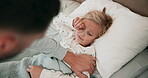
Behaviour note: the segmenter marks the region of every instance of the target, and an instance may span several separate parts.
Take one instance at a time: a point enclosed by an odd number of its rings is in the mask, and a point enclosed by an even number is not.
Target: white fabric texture
[[[144,17],[132,12],[127,8],[126,8],[119,4],[111,1],[112,0],[88,0],[84,2],[83,2],[76,10],[69,15],[72,17],[83,16],[83,15],[92,10],[99,10],[99,11],[103,10],[104,7],[106,7],[106,13],[112,16],[113,18],[113,23],[109,30],[101,37],[95,42],[96,53],[97,61],[97,69],[98,69],[100,74],[102,77],[103,78],[108,78],[134,57],[145,48],[148,46],[148,18],[146,17]]]
[[[43,69],[41,73],[40,78],[80,78],[78,77],[74,74],[68,75],[66,75],[59,71],[51,70],[50,71],[46,69]]]

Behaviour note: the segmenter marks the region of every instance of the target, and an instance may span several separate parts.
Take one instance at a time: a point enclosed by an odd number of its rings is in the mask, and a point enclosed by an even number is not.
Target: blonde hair
[[[91,11],[87,13],[87,14],[81,17],[83,19],[88,19],[93,21],[98,24],[102,26],[103,29],[102,30],[100,34],[99,33],[99,37],[103,35],[110,27],[113,21],[111,16],[106,14],[106,12],[105,14],[106,8],[104,8],[102,12],[97,10]]]

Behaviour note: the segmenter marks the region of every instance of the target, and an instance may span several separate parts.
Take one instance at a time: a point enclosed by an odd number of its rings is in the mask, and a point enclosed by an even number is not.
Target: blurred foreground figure
[[[52,18],[58,14],[60,6],[60,4],[59,0],[0,0],[0,60],[2,60],[6,58],[11,57],[17,54],[27,47],[35,40],[39,38],[43,37],[44,33],[46,30],[48,26],[48,25],[52,19]]]

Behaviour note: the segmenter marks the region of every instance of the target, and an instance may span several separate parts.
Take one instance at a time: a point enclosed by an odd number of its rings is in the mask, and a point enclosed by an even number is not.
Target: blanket
[[[1,63],[0,66],[0,77],[3,78],[30,78],[29,74],[26,72],[26,68],[30,65],[30,58],[28,57],[24,58],[24,59],[20,61],[16,61]]]
[[[27,73],[26,68],[30,65],[39,65],[46,69],[58,71],[60,71],[64,74],[71,74],[72,72],[70,68],[63,62],[55,58],[51,57],[49,57],[49,55],[44,54],[40,54],[32,57],[26,57],[21,60],[22,61],[17,61],[5,62],[0,64],[0,77],[3,78],[30,78],[30,76],[28,72]]]

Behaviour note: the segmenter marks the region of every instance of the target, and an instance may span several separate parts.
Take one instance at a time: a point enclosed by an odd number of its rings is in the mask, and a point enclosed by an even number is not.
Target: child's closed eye
[[[91,36],[93,35],[89,32],[86,33],[90,36]]]

